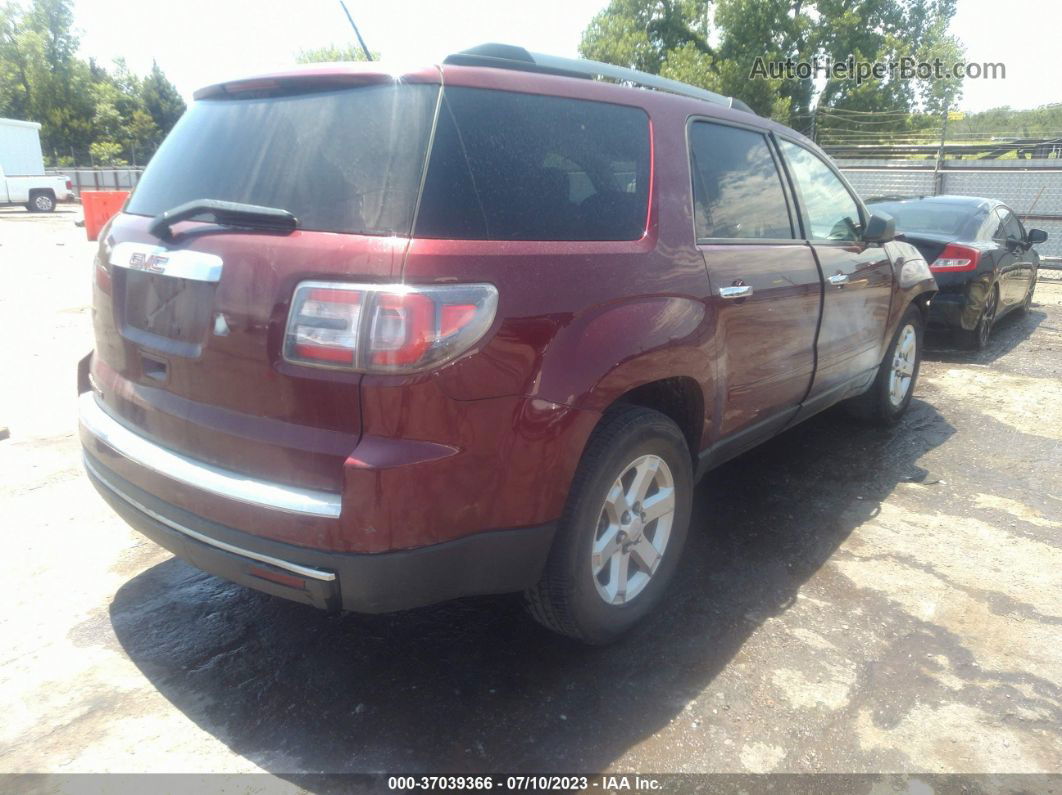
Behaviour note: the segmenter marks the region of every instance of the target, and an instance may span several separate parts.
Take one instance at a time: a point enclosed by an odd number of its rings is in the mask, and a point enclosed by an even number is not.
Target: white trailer
[[[29,211],[48,212],[54,210],[57,201],[71,200],[74,196],[71,182],[66,176],[49,176],[45,174],[39,135],[41,124],[34,122],[0,118],[0,205],[7,204],[24,205]]]

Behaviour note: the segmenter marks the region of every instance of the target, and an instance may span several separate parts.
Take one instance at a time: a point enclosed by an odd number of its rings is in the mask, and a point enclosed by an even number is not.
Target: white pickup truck
[[[49,212],[55,209],[56,203],[74,198],[71,180],[65,176],[45,175],[40,139],[41,124],[35,122],[0,118],[0,205],[22,205],[32,212]]]
[[[65,176],[6,176],[2,166],[0,166],[0,205],[22,205],[32,212],[52,212],[58,201],[67,201],[74,198],[71,180]]]

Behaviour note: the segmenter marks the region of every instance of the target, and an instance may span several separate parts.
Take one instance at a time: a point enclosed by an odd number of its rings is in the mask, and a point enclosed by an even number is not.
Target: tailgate
[[[309,488],[339,490],[342,482],[342,465],[360,436],[359,374],[305,368],[282,361],[281,348],[288,306],[296,283],[305,279],[349,278],[351,270],[373,280],[386,280],[396,267],[397,254],[393,239],[305,232],[283,236],[204,228],[201,234],[183,234],[179,246],[163,246],[145,231],[150,219],[120,214],[101,245],[94,288],[96,351],[92,367],[93,381],[108,411],[124,424],[165,447],[217,466]]]

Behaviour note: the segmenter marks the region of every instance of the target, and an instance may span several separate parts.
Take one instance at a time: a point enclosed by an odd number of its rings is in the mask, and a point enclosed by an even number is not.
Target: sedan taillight
[[[948,244],[930,266],[930,270],[934,272],[974,271],[978,266],[980,255],[980,251],[974,248],[955,244]]]
[[[493,322],[497,305],[497,289],[489,284],[423,286],[354,284],[325,282],[303,282],[296,287],[287,323],[284,346],[284,358],[293,363],[366,372],[414,372],[441,365],[463,354],[482,338]]]

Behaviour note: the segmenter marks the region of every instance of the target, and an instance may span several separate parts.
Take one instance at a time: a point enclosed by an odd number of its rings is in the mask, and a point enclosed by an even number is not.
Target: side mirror
[[[1028,229],[1025,242],[1029,245],[1034,245],[1043,243],[1047,241],[1048,235],[1044,230],[1036,229]]]
[[[884,243],[893,240],[896,235],[894,218],[886,212],[876,211],[869,216],[863,236],[864,241],[870,243]]]

